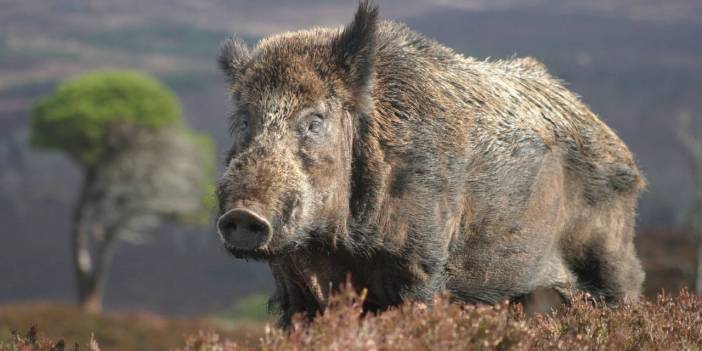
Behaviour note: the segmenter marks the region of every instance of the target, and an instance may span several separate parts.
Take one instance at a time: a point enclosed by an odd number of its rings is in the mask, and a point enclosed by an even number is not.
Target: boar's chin
[[[268,260],[276,256],[267,248],[263,248],[252,250],[245,250],[237,248],[229,244],[224,243],[224,248],[232,255],[237,258],[241,259],[264,260]]]

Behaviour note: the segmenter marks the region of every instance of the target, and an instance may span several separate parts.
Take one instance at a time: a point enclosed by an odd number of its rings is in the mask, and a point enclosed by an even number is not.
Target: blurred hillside
[[[140,68],[161,78],[180,95],[190,125],[215,136],[221,157],[229,143],[225,125],[227,102],[225,85],[214,64],[219,43],[232,32],[237,32],[252,43],[262,36],[276,31],[320,25],[337,25],[349,21],[356,1],[279,1],[91,0],[0,0],[0,234],[4,242],[0,247],[0,301],[40,299],[74,300],[74,293],[68,240],[69,218],[79,180],[78,169],[64,156],[34,153],[26,144],[31,102],[50,91],[58,81],[76,73],[99,67]],[[410,26],[470,56],[483,57],[535,56],[547,64],[552,73],[564,79],[631,146],[650,182],[638,215],[640,228],[665,228],[679,225],[688,203],[691,184],[682,151],[671,133],[678,113],[688,110],[702,119],[702,3],[696,0],[654,1],[569,1],[539,0],[469,1],[447,0],[436,2],[389,0],[380,2],[382,16],[407,22]],[[267,267],[226,257],[213,230],[199,231],[166,228],[147,246],[130,246],[118,251],[105,298],[107,308],[145,308],[160,312],[183,314],[211,312],[222,308],[241,295],[273,288]]]

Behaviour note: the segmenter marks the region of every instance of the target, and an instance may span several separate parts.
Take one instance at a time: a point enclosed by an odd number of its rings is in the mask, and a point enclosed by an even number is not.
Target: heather
[[[204,335],[191,339],[184,351],[225,350],[400,350],[638,350],[702,350],[702,298],[684,290],[678,296],[662,293],[657,298],[615,308],[610,308],[586,295],[577,296],[570,307],[556,314],[526,316],[519,305],[511,305],[506,302],[493,306],[482,306],[453,304],[444,296],[434,299],[432,307],[409,303],[377,315],[361,315],[361,297],[347,290],[333,300],[327,312],[308,324],[298,318],[291,332],[276,329],[270,330],[256,348],[250,348],[224,341],[215,334]]]
[[[570,306],[559,312],[547,315],[526,316],[518,304],[501,303],[493,306],[463,305],[449,302],[447,296],[438,296],[431,305],[408,303],[379,314],[362,314],[362,297],[348,289],[333,298],[327,311],[310,322],[297,317],[291,330],[287,331],[267,325],[265,335],[256,342],[244,342],[232,334],[226,335],[206,330],[190,335],[180,351],[293,350],[568,350],[702,350],[702,297],[684,290],[677,295],[662,293],[653,299],[644,299],[639,303],[611,308],[587,295],[577,295]],[[0,350],[35,350],[74,349],[74,345],[60,340],[45,340],[33,330],[24,336],[16,332],[10,340],[0,346]],[[101,343],[99,337],[78,348],[99,351]],[[134,349],[142,349],[138,343]]]

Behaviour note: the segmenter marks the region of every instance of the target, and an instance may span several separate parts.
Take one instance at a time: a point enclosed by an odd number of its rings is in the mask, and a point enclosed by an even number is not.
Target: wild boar
[[[636,200],[646,184],[629,150],[616,134],[532,57],[490,62],[463,56],[399,23],[378,20],[378,8],[362,0],[352,22],[344,28],[318,28],[274,35],[263,40],[251,51],[241,39],[231,38],[223,44],[218,62],[228,78],[234,107],[231,119],[233,142],[218,189],[220,215],[217,226],[225,247],[236,257],[268,261],[278,287],[271,301],[281,309],[283,326],[299,311],[311,316],[324,309],[330,294],[350,275],[355,288],[367,290],[366,309],[381,310],[408,300],[428,301],[437,292],[448,291],[455,300],[472,303],[493,303],[505,299],[520,299],[542,289],[558,292],[566,301],[573,291],[584,290],[614,303],[637,300],[644,275],[633,244]]]

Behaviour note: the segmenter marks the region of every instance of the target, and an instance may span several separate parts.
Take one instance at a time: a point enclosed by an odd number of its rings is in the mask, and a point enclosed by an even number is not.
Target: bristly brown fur
[[[233,145],[219,189],[221,209],[226,210],[236,203],[250,203],[263,210],[276,232],[268,245],[249,252],[229,247],[236,256],[268,260],[278,285],[273,301],[282,309],[285,324],[296,311],[313,315],[325,306],[329,293],[350,273],[356,286],[368,289],[367,309],[383,309],[409,299],[427,300],[435,293],[447,290],[460,301],[493,303],[502,299],[518,299],[543,289],[555,289],[565,300],[575,290],[585,290],[612,301],[635,301],[644,277],[632,241],[637,199],[646,184],[627,146],[593,113],[534,57],[485,62],[463,56],[395,22],[377,21],[377,8],[363,0],[351,24],[344,28],[318,28],[275,35],[261,41],[251,53],[239,40],[224,46],[220,61],[230,79],[234,106]]]

